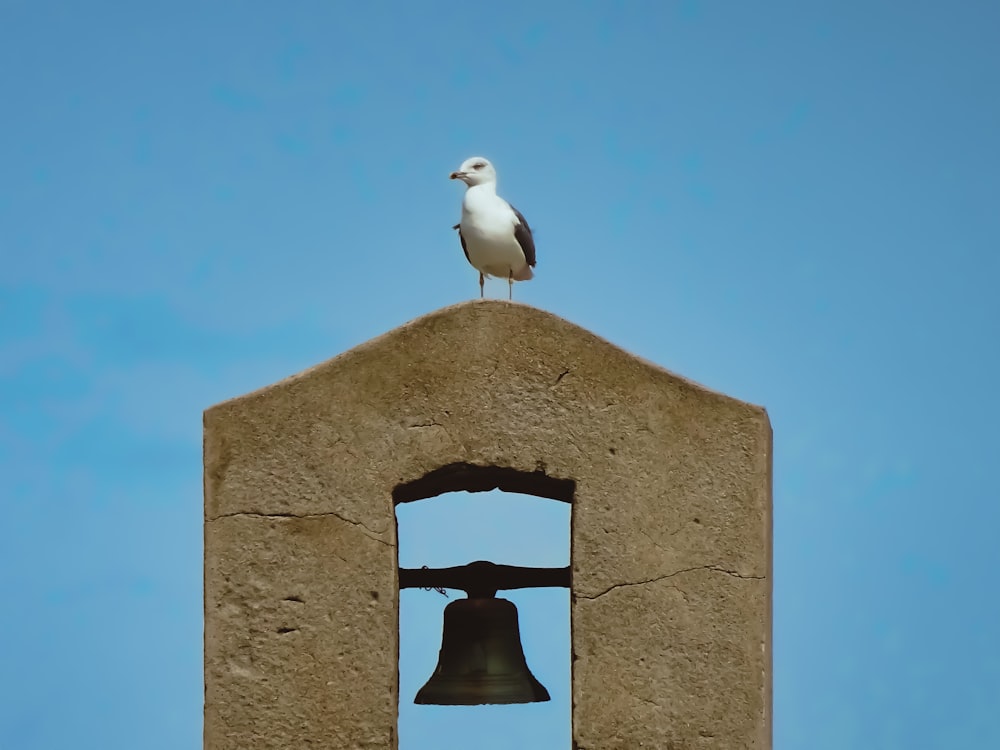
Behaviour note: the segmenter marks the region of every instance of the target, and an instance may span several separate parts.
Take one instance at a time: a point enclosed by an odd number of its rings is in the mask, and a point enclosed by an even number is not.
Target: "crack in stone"
[[[668,588],[670,588],[678,593],[682,598],[686,604],[690,604],[690,599],[686,591],[680,587],[675,585],[669,585],[668,583]]]
[[[723,573],[733,577],[744,579],[763,580],[767,576],[757,575],[741,574],[740,572],[722,567],[718,565],[705,566],[708,569]]]
[[[667,551],[665,547],[658,543],[656,539],[643,529],[639,528],[640,533],[647,537],[654,546],[663,551]],[[670,538],[674,536],[684,529],[686,524],[684,524],[666,534],[666,537]]]
[[[212,522],[225,518],[242,517],[249,517],[271,519],[286,519],[290,518],[303,519],[334,517],[353,526],[360,527],[365,536],[373,540],[390,547],[395,545],[380,538],[378,534],[382,533],[369,528],[362,521],[355,521],[331,511],[332,512],[307,514],[281,513],[237,512],[221,514],[206,520]]]
[[[655,583],[686,573],[701,570],[707,570],[722,573],[737,578],[744,579],[763,580],[766,576],[750,575],[745,575],[733,570],[728,569],[716,564],[710,564],[690,567],[647,580],[615,584],[596,594],[592,595],[578,593],[574,594],[582,599],[595,600],[616,589]]]

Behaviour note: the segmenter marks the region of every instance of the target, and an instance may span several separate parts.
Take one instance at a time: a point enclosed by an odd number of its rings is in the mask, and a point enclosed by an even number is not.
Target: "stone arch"
[[[531,472],[503,466],[485,466],[462,462],[455,462],[430,471],[417,479],[398,484],[391,492],[394,504],[416,501],[455,491],[482,492],[498,489],[505,492],[519,493],[571,503],[574,497],[576,482],[572,479],[549,476],[543,466]]]

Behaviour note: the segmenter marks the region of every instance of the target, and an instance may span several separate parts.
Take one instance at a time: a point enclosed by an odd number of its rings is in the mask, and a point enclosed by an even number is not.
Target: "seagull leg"
[[[512,300],[513,273],[510,269],[508,278],[509,288],[509,300]]]
[[[484,276],[481,271],[479,277],[480,295],[482,299],[484,295]]]

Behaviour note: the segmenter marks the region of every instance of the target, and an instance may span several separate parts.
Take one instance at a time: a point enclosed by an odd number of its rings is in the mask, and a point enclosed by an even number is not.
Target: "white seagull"
[[[459,179],[468,186],[462,202],[461,222],[453,227],[458,230],[463,250],[470,264],[480,272],[479,283],[482,298],[485,276],[507,278],[509,285],[509,299],[512,299],[512,282],[530,280],[533,276],[532,267],[536,265],[535,249],[531,230],[523,215],[496,193],[496,170],[486,158],[472,157],[463,162],[459,170],[451,173],[450,179]]]

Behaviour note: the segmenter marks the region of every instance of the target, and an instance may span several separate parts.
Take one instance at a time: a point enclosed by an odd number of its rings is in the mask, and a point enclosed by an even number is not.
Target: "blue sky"
[[[498,167],[501,190],[537,229],[537,277],[515,288],[515,299],[558,314],[649,360],[769,411],[775,432],[775,749],[1000,747],[1000,649],[997,645],[998,494],[1000,342],[1000,138],[1000,6],[990,2],[668,2],[536,3],[146,2],[0,0],[0,462],[0,635],[0,747],[22,750],[199,747],[201,739],[201,411],[211,404],[276,381],[431,310],[477,296],[477,279],[453,236],[462,188],[446,176],[471,154],[487,155]],[[505,561],[550,552],[520,538],[509,520]],[[566,606],[555,596],[520,603],[523,621]],[[542,648],[528,661],[551,690],[552,669]],[[443,607],[443,597],[407,591],[409,598]],[[432,534],[440,525],[416,519],[413,535]],[[491,747],[532,747],[497,735]],[[412,750],[446,744],[404,737]],[[534,726],[538,712],[501,725]],[[554,727],[568,703],[553,699]]]

